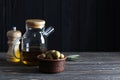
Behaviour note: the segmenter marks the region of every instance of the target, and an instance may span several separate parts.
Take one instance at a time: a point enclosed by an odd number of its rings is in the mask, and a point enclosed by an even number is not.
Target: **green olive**
[[[43,59],[47,56],[43,53],[41,54],[40,54],[39,58]]]
[[[60,58],[60,54],[62,54],[58,51],[54,51],[53,50],[52,55],[54,59],[59,59]]]
[[[60,54],[60,59],[63,59],[64,58],[64,54]]]
[[[53,59],[52,55],[48,53],[47,55],[46,53],[46,59]]]

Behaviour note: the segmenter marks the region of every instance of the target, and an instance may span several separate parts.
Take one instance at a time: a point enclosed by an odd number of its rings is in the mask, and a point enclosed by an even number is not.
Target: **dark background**
[[[114,0],[115,1],[99,0],[0,0],[0,51],[7,51],[8,47],[6,34],[8,30],[12,29],[13,26],[16,26],[23,34],[25,31],[25,20],[30,18],[45,19],[46,21],[46,26],[52,26],[55,28],[55,32],[49,36],[48,41],[48,49],[55,49],[63,51],[120,51],[120,21],[120,10],[119,3]]]

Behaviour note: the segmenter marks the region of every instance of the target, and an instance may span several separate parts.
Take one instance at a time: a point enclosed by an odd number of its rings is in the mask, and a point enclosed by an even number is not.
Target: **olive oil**
[[[22,51],[21,58],[22,63],[28,65],[38,65],[38,61],[37,56],[38,55],[42,53],[37,51],[35,52],[36,51],[32,52],[28,52]]]
[[[33,66],[38,65],[39,61],[38,63],[39,60],[37,58],[38,55],[43,53],[47,50],[45,48],[41,49],[38,47],[34,47],[33,49],[33,45],[31,48],[30,46],[28,51],[26,50],[21,51],[21,62],[26,65],[30,65]]]

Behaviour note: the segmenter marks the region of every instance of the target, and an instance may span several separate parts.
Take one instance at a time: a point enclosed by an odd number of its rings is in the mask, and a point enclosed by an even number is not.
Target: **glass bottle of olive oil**
[[[38,61],[37,56],[38,55],[45,52],[47,49],[47,37],[50,33],[54,31],[54,29],[55,28],[51,27],[47,29],[45,29],[45,20],[37,19],[30,19],[26,20],[26,31],[23,36],[21,42],[22,40],[21,45],[21,61],[23,64],[30,65],[38,65]]]

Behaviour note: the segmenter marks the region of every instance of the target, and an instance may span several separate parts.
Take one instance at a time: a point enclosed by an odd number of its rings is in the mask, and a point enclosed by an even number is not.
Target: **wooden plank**
[[[5,61],[5,54],[0,54],[0,76],[2,80],[8,79],[24,80],[28,79],[39,80],[119,80],[120,78],[120,56],[119,52],[101,52],[67,52],[63,52],[64,54],[69,55],[72,53],[73,54],[79,54],[80,56],[79,60],[75,61],[67,61],[65,67],[65,71],[60,73],[54,74],[44,74],[39,72],[38,70],[38,66],[30,67],[31,66],[26,66],[11,64]]]

